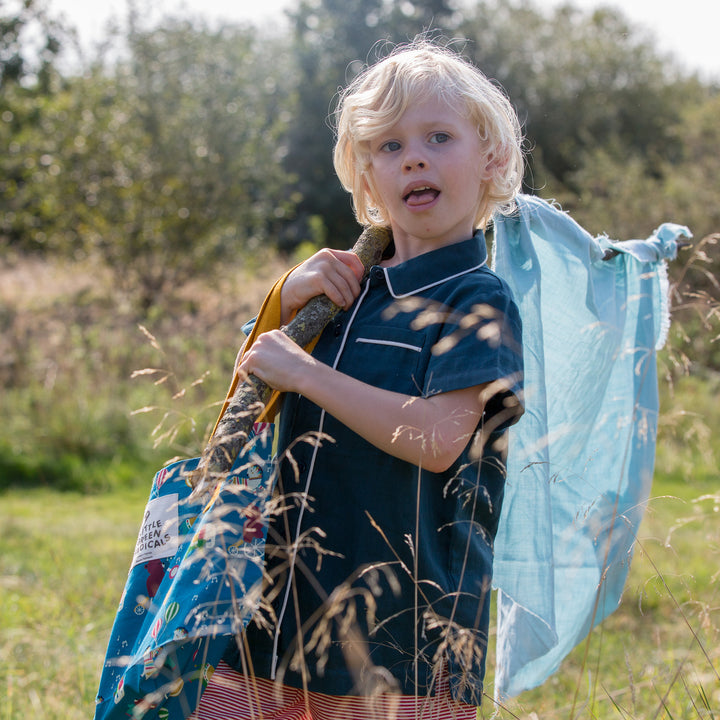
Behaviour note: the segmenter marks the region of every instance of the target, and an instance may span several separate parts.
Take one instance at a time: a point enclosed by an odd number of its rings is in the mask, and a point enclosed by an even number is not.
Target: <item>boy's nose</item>
[[[408,172],[417,169],[425,169],[427,166],[427,158],[420,143],[411,141],[407,144],[403,158],[403,166],[405,171]]]
[[[416,159],[412,160],[405,160],[405,167],[406,171],[411,171],[414,169],[425,169],[426,165],[425,161],[420,159]]]

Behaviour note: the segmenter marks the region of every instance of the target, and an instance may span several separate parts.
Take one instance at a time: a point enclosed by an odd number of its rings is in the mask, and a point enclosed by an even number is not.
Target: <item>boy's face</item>
[[[370,176],[377,200],[385,208],[392,228],[398,261],[471,237],[481,196],[483,155],[479,136],[475,125],[438,98],[431,97],[410,105],[394,126],[370,143]]]

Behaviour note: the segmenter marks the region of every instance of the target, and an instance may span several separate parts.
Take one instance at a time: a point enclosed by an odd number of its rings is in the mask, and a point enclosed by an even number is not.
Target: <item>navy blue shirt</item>
[[[285,494],[285,511],[271,522],[265,565],[273,583],[265,590],[273,611],[260,613],[266,627],[252,622],[246,632],[255,674],[301,688],[303,665],[309,690],[336,695],[361,694],[378,682],[394,684],[404,695],[432,692],[433,673],[442,666],[449,668],[454,697],[464,702],[480,704],[489,619],[492,551],[503,496],[505,459],[504,430],[521,415],[522,368],[520,319],[506,284],[487,267],[484,237],[479,232],[472,239],[435,250],[393,267],[373,267],[354,305],[328,325],[313,352],[317,359],[371,385],[412,396],[427,396],[496,381],[498,391],[486,407],[475,437],[459,439],[466,449],[446,472],[433,473],[380,451],[309,400],[292,393],[285,397],[279,421],[280,472],[279,491]],[[343,621],[351,616],[356,634],[345,632]],[[237,652],[225,658],[241,669]],[[291,546],[300,537],[295,564]]]

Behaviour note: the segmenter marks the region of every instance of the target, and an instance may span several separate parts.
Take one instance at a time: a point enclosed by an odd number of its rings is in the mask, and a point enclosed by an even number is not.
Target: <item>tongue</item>
[[[432,202],[439,194],[436,190],[427,189],[425,190],[414,191],[409,194],[406,199],[407,204],[411,206],[418,206]]]

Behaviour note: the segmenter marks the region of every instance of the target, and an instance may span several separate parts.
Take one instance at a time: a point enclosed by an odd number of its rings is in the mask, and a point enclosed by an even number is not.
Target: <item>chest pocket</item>
[[[424,369],[427,362],[425,347],[426,338],[423,332],[396,327],[363,325],[352,334],[345,349],[339,369],[370,385],[393,391],[416,396],[421,394],[424,383]]]

